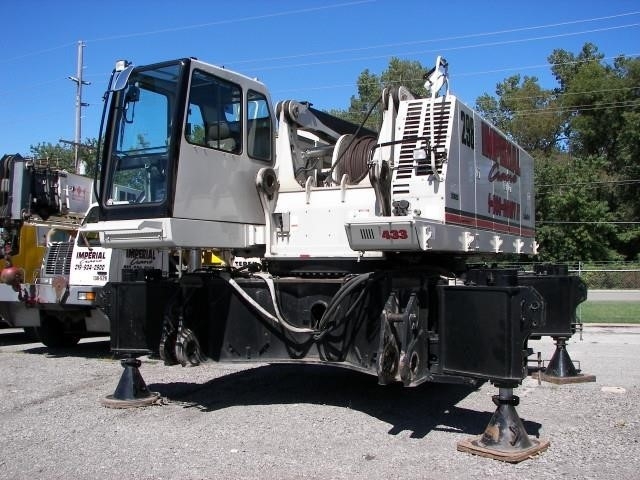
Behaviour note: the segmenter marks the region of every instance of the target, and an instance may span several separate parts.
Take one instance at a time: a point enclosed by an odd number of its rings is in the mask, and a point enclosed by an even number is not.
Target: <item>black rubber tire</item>
[[[46,317],[42,318],[40,327],[35,328],[40,341],[46,346],[50,348],[69,348],[77,345],[81,336],[66,332],[63,323],[55,317],[51,316]]]
[[[32,342],[39,342],[40,340],[39,331],[38,333],[39,327],[23,327],[24,332],[27,339]]]

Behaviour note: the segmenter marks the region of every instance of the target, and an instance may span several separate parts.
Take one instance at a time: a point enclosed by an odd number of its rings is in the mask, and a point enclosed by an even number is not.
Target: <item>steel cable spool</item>
[[[368,172],[368,161],[377,141],[376,137],[372,136],[364,136],[355,138],[351,133],[340,137],[335,147],[332,162],[335,167],[334,181],[339,184],[343,175],[347,174],[349,178],[348,184],[352,185],[357,184],[364,179]]]

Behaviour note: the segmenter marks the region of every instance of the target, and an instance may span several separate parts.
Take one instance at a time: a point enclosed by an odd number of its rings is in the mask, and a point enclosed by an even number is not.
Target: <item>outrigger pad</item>
[[[457,450],[510,463],[518,463],[534,456],[547,449],[551,443],[547,440],[539,440],[528,436],[523,424],[515,408],[520,398],[514,395],[511,388],[500,388],[500,394],[493,396],[493,402],[498,406],[483,434],[480,438],[463,440],[457,443]]]
[[[530,458],[546,450],[550,446],[550,441],[544,440],[530,439],[534,443],[530,448],[518,451],[503,451],[496,449],[487,448],[481,445],[479,440],[468,439],[458,442],[456,450],[468,453],[510,463],[517,463]]]
[[[556,339],[556,349],[552,358],[542,374],[540,376],[540,380],[556,384],[564,384],[594,382],[596,381],[595,375],[582,374],[574,365],[566,349],[566,338],[560,337]]]
[[[114,393],[105,397],[101,401],[102,405],[109,408],[130,408],[144,406],[148,406],[157,403],[160,398],[160,394],[156,392],[150,392],[147,387],[140,373],[139,368],[142,362],[135,358],[126,358],[121,361],[124,370]]]
[[[579,383],[596,382],[596,376],[591,374],[578,374],[574,376],[556,376],[543,373],[540,376],[540,380],[551,383],[560,385],[565,384],[572,384]]]

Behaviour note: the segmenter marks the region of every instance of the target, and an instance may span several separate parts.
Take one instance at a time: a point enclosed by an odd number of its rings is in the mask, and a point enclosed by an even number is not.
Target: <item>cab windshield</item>
[[[115,119],[109,171],[106,204],[140,203],[157,204],[165,201],[167,192],[167,168],[172,116],[180,73],[182,66],[179,62],[133,72],[125,88],[119,94],[117,98],[118,103],[115,110]]]

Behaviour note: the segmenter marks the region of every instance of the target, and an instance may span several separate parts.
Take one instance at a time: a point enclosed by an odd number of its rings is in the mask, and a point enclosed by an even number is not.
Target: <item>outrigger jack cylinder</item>
[[[551,443],[547,440],[540,440],[529,437],[515,408],[519,403],[519,397],[513,394],[513,388],[505,388],[499,387],[499,394],[492,397],[497,408],[483,434],[479,439],[469,439],[458,442],[457,450],[502,461],[513,463],[518,463],[535,455],[547,449]]]
[[[157,392],[150,392],[140,373],[139,368],[142,362],[138,359],[133,357],[129,357],[121,360],[121,364],[124,369],[118,384],[113,394],[107,396],[101,400],[103,406],[111,408],[128,408],[152,405],[161,397]]]

